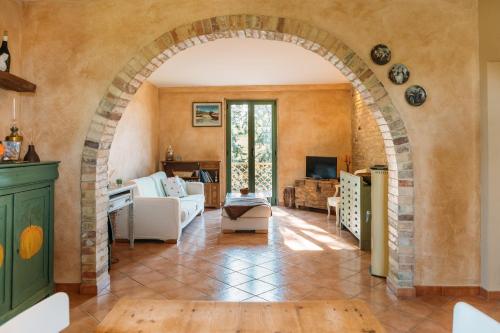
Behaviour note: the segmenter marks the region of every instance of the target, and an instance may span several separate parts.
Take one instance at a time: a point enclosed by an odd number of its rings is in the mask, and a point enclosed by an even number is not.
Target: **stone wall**
[[[382,164],[386,165],[387,161],[384,143],[379,127],[374,118],[371,109],[366,105],[357,91],[353,91],[352,129],[352,160],[351,171],[368,168],[376,164]]]

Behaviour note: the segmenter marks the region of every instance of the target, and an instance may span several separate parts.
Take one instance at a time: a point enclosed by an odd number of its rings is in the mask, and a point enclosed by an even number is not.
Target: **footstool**
[[[223,233],[232,233],[238,231],[253,231],[256,233],[268,233],[268,228],[269,219],[272,215],[271,206],[263,194],[250,193],[246,195],[242,195],[238,193],[228,193],[222,211],[222,215],[221,228]]]

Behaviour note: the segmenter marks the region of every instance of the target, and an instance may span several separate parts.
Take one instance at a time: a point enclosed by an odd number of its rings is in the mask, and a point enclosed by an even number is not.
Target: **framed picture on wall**
[[[222,127],[222,102],[194,102],[192,112],[192,127]]]

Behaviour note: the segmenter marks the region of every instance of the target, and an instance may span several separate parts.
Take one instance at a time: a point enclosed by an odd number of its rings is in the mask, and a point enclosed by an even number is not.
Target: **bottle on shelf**
[[[8,48],[8,33],[9,32],[5,31],[4,32],[2,43],[0,47],[0,71],[9,72],[10,70],[10,62],[11,62],[9,49]]]
[[[5,151],[3,159],[6,161],[18,161],[20,157],[21,145],[22,145],[23,137],[19,132],[19,128],[17,126],[15,120],[10,128],[11,132],[10,135],[6,136],[4,143],[5,147]]]

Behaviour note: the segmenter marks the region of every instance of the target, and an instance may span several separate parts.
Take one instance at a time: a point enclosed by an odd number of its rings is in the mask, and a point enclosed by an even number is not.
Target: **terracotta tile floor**
[[[136,248],[131,251],[126,243],[117,243],[114,247],[114,254],[120,261],[111,268],[111,284],[104,295],[93,297],[71,294],[71,326],[64,332],[93,332],[97,324],[103,319],[120,297],[234,301],[251,302],[352,298],[360,298],[366,301],[389,332],[451,332],[452,306],[460,299],[449,297],[420,297],[413,299],[398,299],[386,291],[385,279],[369,276],[370,254],[356,249],[355,239],[349,232],[336,230],[334,216],[329,220],[325,214],[274,207],[268,235],[246,233],[220,234],[220,210],[208,211],[194,221],[183,231],[182,240],[178,246],[151,241],[136,242]],[[461,298],[500,320],[500,302],[484,300],[478,297]]]

